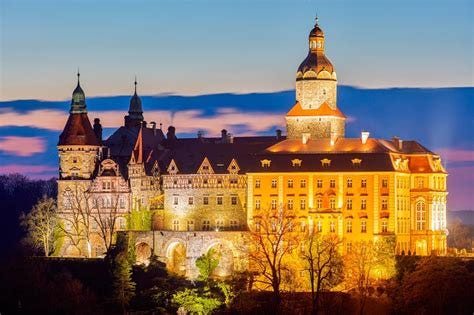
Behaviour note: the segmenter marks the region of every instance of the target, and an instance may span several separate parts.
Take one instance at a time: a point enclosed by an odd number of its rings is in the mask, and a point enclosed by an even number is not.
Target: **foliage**
[[[113,284],[113,294],[116,300],[121,307],[124,312],[127,308],[131,300],[135,293],[135,284],[132,280],[132,268],[130,263],[128,260],[126,253],[122,252],[117,255],[114,259],[112,268]]]
[[[337,236],[331,235],[324,236],[318,233],[309,232],[303,249],[301,255],[305,263],[311,288],[312,306],[313,314],[317,314],[319,306],[320,294],[323,290],[329,290],[342,282],[343,278],[343,263],[342,258],[338,251],[338,248],[341,243]]]
[[[208,252],[197,258],[195,264],[199,271],[198,281],[202,281],[207,283],[211,277],[214,271],[217,267],[221,257],[215,250],[211,248]]]
[[[152,222],[153,211],[147,210],[144,208],[143,208],[136,210],[132,210],[127,216],[128,228],[129,230],[144,231],[149,231],[151,230]]]
[[[50,256],[55,250],[57,242],[60,237],[60,231],[58,228],[58,221],[57,208],[55,199],[43,197],[33,208],[26,216],[23,212],[20,218],[21,225],[27,230],[27,234],[25,241],[34,248],[41,249],[45,256]]]
[[[187,288],[182,291],[178,292],[173,295],[173,302],[177,304],[187,312],[191,314],[210,314],[219,307],[223,303],[216,298],[212,297],[211,293],[207,290],[203,291],[196,289],[191,289]]]

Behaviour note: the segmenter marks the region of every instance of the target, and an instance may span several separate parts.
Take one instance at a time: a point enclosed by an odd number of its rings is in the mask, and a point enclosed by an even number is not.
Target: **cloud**
[[[6,165],[0,165],[0,173],[2,174],[19,173],[29,175],[35,175],[43,173],[50,173],[57,172],[57,167],[55,167],[44,165],[30,165],[12,164],[8,164]]]
[[[148,122],[154,121],[158,123],[163,123],[164,126],[172,125],[177,128],[177,132],[188,133],[204,130],[209,134],[216,135],[220,134],[220,130],[226,128],[232,131],[232,127],[238,128],[244,133],[266,131],[275,126],[284,126],[284,119],[283,115],[270,113],[261,111],[248,111],[244,112],[233,108],[223,108],[211,115],[205,115],[203,110],[195,109],[172,112],[173,111],[149,111],[145,112],[145,117]],[[57,131],[61,131],[64,127],[67,117],[67,113],[63,111],[45,109],[29,111],[25,113],[18,112],[13,109],[9,108],[0,111],[0,127],[12,126],[37,128]],[[99,112],[89,112],[89,119],[99,117],[104,128],[116,128],[123,125],[123,121],[125,113],[122,111],[99,111]]]
[[[0,151],[3,151],[8,154],[25,157],[35,155],[33,154],[41,153],[46,151],[46,147],[45,140],[41,137],[29,137],[9,136],[4,137],[0,137]]]
[[[449,191],[448,198],[448,210],[473,210],[474,200],[474,196],[472,193],[472,188],[474,184],[474,166],[466,166],[464,167],[454,167],[448,169],[449,175],[447,185],[448,183],[447,190]]]
[[[456,149],[444,148],[433,151],[441,155],[442,158],[447,161],[452,162],[473,162],[474,160],[474,150]]]

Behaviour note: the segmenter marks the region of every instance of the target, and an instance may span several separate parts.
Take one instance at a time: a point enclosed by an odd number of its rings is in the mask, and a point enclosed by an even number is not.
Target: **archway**
[[[416,242],[416,255],[426,256],[427,254],[427,244],[426,240],[419,240],[417,241]]]
[[[150,247],[147,243],[141,242],[136,245],[135,249],[136,259],[137,264],[141,264],[148,265],[150,261],[150,259],[152,252]]]
[[[186,272],[186,246],[181,242],[177,241],[172,243],[168,246],[167,253],[167,268],[169,271],[182,276],[185,276]]]
[[[215,243],[208,248],[208,251],[213,250],[219,259],[219,264],[215,269],[212,275],[213,277],[222,278],[231,276],[234,270],[234,257],[232,249],[224,244],[219,243]]]

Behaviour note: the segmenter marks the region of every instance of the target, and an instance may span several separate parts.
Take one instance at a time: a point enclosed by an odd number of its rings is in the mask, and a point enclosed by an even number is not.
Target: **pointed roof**
[[[333,109],[325,102],[322,104],[316,109],[303,109],[300,104],[301,103],[297,102],[296,103],[293,107],[286,115],[287,116],[333,116],[337,117],[346,118],[346,117],[338,108],[334,109]]]
[[[142,105],[140,97],[137,94],[137,80],[135,79],[134,83],[135,87],[134,94],[130,100],[129,111],[128,111],[130,119],[143,121],[144,118],[143,115]]]
[[[78,114],[87,113],[85,98],[85,94],[83,90],[80,85],[80,74],[78,71],[77,76],[77,85],[73,92],[72,96],[70,112],[72,114]]]
[[[67,121],[63,131],[60,135],[58,145],[90,145],[99,146],[100,144],[93,130],[92,126],[86,113],[71,113]]]

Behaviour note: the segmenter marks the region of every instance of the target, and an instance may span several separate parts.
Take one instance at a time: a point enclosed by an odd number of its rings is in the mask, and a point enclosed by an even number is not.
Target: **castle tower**
[[[80,74],[78,73],[78,80],[77,85],[72,95],[70,114],[63,131],[59,138],[58,147],[60,169],[59,179],[90,179],[96,167],[96,162],[100,146],[99,140],[96,135],[92,127],[88,117],[85,99],[85,94],[80,85]]]
[[[310,139],[327,138],[335,139],[340,137],[344,137],[345,121],[345,116],[337,107],[337,78],[334,66],[325,55],[325,36],[316,19],[316,23],[314,27],[311,31],[308,38],[309,51],[307,56],[300,65],[297,71],[296,78],[296,103],[292,109],[286,114],[287,130],[287,138],[292,139],[300,138],[304,135]]]
[[[130,101],[129,109],[128,114],[130,115],[125,116],[125,126],[130,127],[140,126],[141,125],[143,120],[144,120],[141,100],[139,96],[137,94],[137,83],[136,78],[134,83],[135,87],[134,94],[132,97]]]

